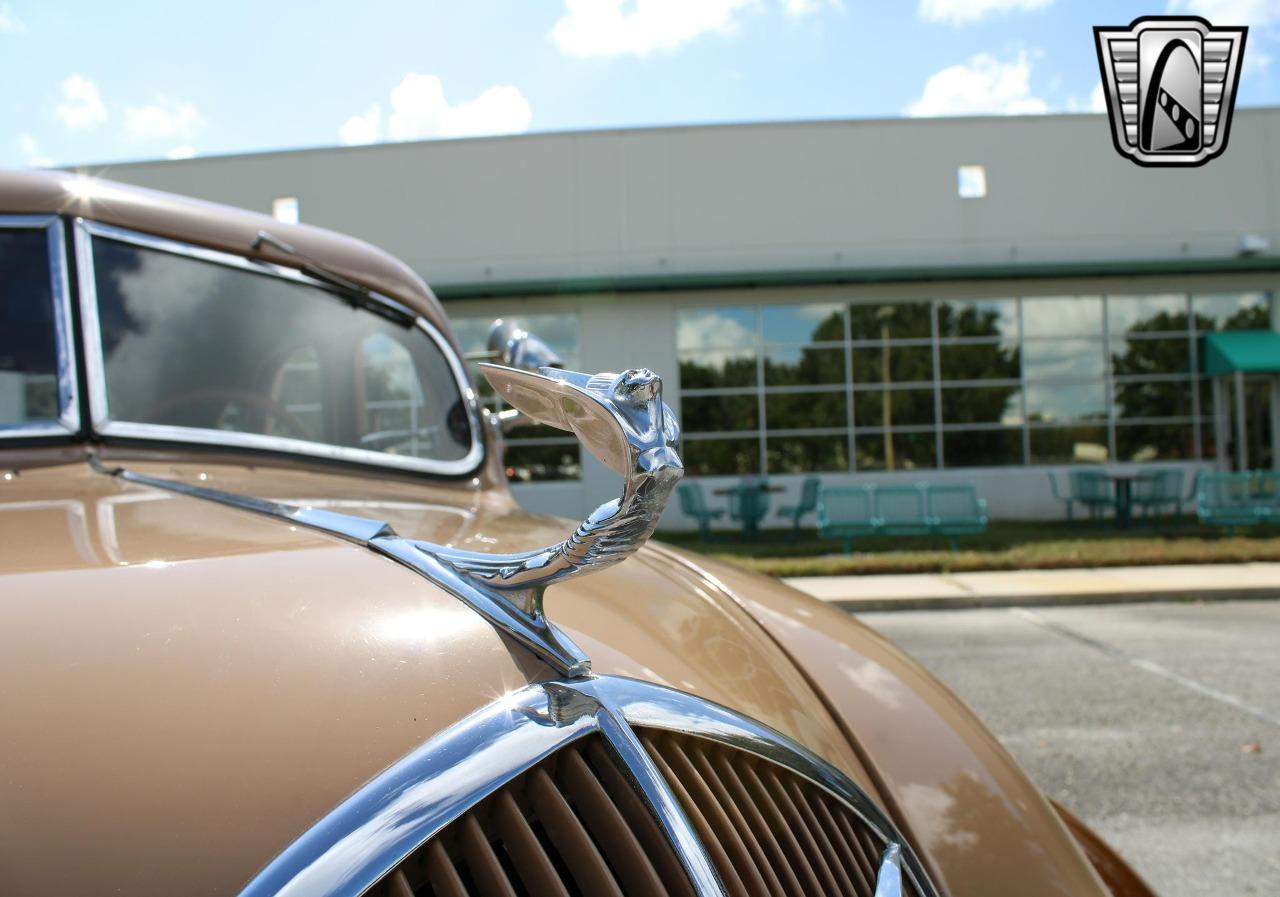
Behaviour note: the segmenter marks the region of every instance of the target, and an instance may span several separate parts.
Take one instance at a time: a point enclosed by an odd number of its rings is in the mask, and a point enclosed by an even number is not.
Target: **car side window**
[[[59,415],[57,332],[53,299],[47,233],[41,228],[20,229],[0,227],[0,428],[58,421]]]

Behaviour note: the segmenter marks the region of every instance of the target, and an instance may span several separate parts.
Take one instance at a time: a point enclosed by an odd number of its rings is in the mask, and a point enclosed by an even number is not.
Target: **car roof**
[[[295,268],[307,261],[394,299],[417,312],[441,330],[451,334],[442,307],[423,280],[402,261],[361,240],[311,225],[283,223],[267,215],[224,205],[79,174],[50,171],[0,171],[0,214],[41,214],[73,216]],[[253,244],[262,229],[295,249],[301,258],[286,253],[268,243],[254,251]]]

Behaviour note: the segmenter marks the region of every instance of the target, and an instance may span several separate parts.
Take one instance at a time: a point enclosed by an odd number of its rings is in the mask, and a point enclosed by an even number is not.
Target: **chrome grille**
[[[693,889],[671,847],[635,790],[630,786],[600,738],[590,737],[565,747],[486,798],[411,855],[369,892],[377,897],[572,897],[694,897]]]
[[[813,895],[868,897],[876,893],[876,879],[887,844],[843,804],[807,780],[774,763],[706,739],[652,730],[639,732],[642,743],[672,787],[706,847],[730,897],[809,897]]]
[[[938,897],[919,860],[881,809],[848,777],[797,743],[732,710],[665,687],[621,677],[594,676],[534,684],[503,697],[440,733],[372,779],[269,862],[241,892],[241,897],[367,897],[502,897],[806,897],[821,895]]]
[[[568,745],[481,801],[408,857],[369,892],[376,897],[691,897],[695,894],[668,840],[602,740],[594,735]],[[656,730],[639,730],[640,741],[674,791],[708,851],[729,897],[872,897],[885,842],[842,803],[803,778],[768,760],[709,740]]]

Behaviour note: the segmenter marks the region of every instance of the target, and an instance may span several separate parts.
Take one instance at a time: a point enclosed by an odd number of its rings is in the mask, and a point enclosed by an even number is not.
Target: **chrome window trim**
[[[73,435],[80,430],[80,421],[77,358],[70,295],[70,275],[67,262],[63,221],[56,215],[1,215],[0,229],[40,229],[45,230],[54,316],[59,414],[57,421],[5,424],[0,422],[0,440]]]
[[[914,853],[888,819],[849,778],[789,738],[727,708],[660,685],[614,676],[535,683],[504,697],[451,726],[365,784],[268,863],[241,892],[240,897],[279,895],[318,897],[358,897],[441,830],[488,796],[560,748],[595,732],[604,738],[660,824],[700,897],[724,897],[725,890],[699,838],[670,787],[639,742],[633,726],[659,728],[710,739],[744,750],[784,767],[822,788],[861,817],[886,844],[876,895],[900,894],[899,867],[922,897],[938,896]]]
[[[456,476],[473,473],[483,461],[485,451],[478,398],[471,385],[465,367],[445,337],[430,322],[395,300],[371,291],[369,295],[374,302],[401,317],[406,318],[432,341],[447,363],[466,410],[472,441],[465,457],[450,461],[413,457],[278,436],[112,420],[110,416],[97,303],[96,276],[93,262],[92,239],[99,237],[298,283],[332,293],[333,288],[295,269],[83,219],[75,219],[74,243],[80,288],[80,303],[93,430],[103,436],[264,450],[421,473]]]

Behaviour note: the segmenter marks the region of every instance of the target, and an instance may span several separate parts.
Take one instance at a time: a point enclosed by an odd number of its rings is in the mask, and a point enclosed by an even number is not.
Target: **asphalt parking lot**
[[[970,704],[1044,789],[1091,824],[1126,857],[1162,897],[1203,897],[1208,894],[1280,895],[1280,601],[869,613],[860,616],[911,652]]]

